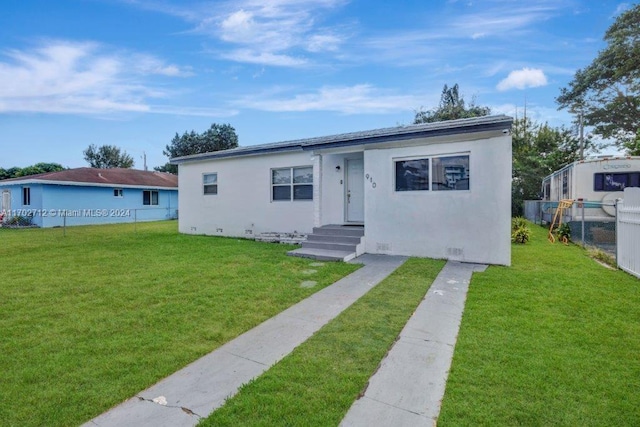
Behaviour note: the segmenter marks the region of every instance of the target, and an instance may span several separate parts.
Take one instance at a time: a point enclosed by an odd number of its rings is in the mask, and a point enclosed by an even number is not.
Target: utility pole
[[[584,130],[583,117],[583,113],[582,109],[579,113],[579,141],[580,145],[579,154],[579,160],[584,160]]]
[[[147,152],[143,151],[143,157],[144,171],[148,171],[146,155],[146,153]]]

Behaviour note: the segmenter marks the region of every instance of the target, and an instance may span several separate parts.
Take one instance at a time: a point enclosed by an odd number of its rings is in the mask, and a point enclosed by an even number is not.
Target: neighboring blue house
[[[31,218],[33,224],[42,227],[52,227],[66,225],[81,225],[160,220],[177,218],[178,200],[178,176],[167,173],[115,168],[110,169],[78,168],[9,179],[0,181],[1,208],[0,213],[5,223],[15,217]]]

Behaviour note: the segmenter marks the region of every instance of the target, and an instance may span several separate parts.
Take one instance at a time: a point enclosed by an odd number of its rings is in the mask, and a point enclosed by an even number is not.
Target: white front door
[[[6,190],[4,190],[2,196],[2,204],[0,212],[4,212],[8,215],[11,209],[11,195],[10,191]]]
[[[364,163],[363,159],[346,159],[346,195],[346,221],[351,222],[364,223]]]

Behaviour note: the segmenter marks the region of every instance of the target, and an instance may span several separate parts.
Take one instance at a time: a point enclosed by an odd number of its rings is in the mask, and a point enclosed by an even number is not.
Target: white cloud
[[[323,52],[337,52],[345,39],[339,28],[327,28],[319,26],[325,12],[346,3],[346,0],[230,0],[218,2],[210,2],[186,6],[173,6],[156,2],[137,2],[136,6],[177,16],[194,25],[192,32],[206,35],[226,43],[222,48],[218,47],[215,52],[223,58],[238,62],[267,65],[298,67],[311,61],[294,58],[301,51],[316,54]]]
[[[276,54],[267,52],[259,52],[248,49],[240,49],[223,54],[224,58],[235,61],[240,62],[264,65],[286,67],[300,67],[306,65],[307,61],[302,58],[297,58],[285,55]]]
[[[174,77],[191,75],[191,71],[146,54],[111,51],[97,43],[55,40],[43,42],[32,50],[9,50],[4,52],[5,61],[0,59],[0,80],[11,84],[0,85],[0,112],[31,112],[97,114],[120,112],[148,112],[152,110],[151,99],[166,98],[170,93],[150,83],[153,76]]]
[[[613,14],[612,18],[614,18],[628,10],[631,7],[629,3],[620,3],[616,8],[616,9]]]
[[[257,26],[256,23],[253,19],[253,14],[240,9],[240,10],[233,13],[223,20],[220,26],[222,30],[222,39],[230,42],[245,43],[249,42],[256,37]]]
[[[482,38],[495,35],[509,35],[516,31],[525,30],[533,24],[547,19],[557,12],[563,5],[557,2],[543,2],[532,5],[526,4],[516,4],[509,2],[499,6],[476,13],[463,14],[453,20],[451,27],[455,34],[470,37],[474,39]]]
[[[538,87],[547,85],[547,78],[541,69],[524,68],[520,70],[511,71],[507,77],[498,83],[497,88],[500,91],[504,91],[512,89],[523,89],[531,87]]]
[[[352,86],[325,86],[315,92],[299,94],[293,96],[276,98],[272,95],[261,96],[253,95],[237,102],[242,107],[274,112],[333,111],[348,114],[357,114],[368,113],[372,114],[387,113],[402,111],[412,111],[425,97],[414,94],[409,95],[395,94],[374,87],[368,84],[360,84]]]
[[[309,37],[307,41],[307,45],[306,49],[310,52],[337,51],[342,41],[340,37],[330,34],[317,34]]]

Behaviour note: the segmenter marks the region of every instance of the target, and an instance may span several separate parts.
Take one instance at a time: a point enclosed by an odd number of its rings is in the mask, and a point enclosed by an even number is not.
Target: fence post
[[[63,237],[66,237],[66,212],[67,211],[63,212]]]
[[[616,241],[616,250],[615,252],[616,264],[618,268],[620,267],[619,262],[619,245],[618,226],[619,216],[618,207],[618,203],[620,199],[616,199],[614,202],[615,214],[614,233]]]
[[[585,202],[581,203],[581,213],[582,217],[581,224],[581,234],[582,232],[581,238],[583,249],[585,246],[585,210],[584,203]]]
[[[134,209],[134,232],[137,232],[137,209]]]

